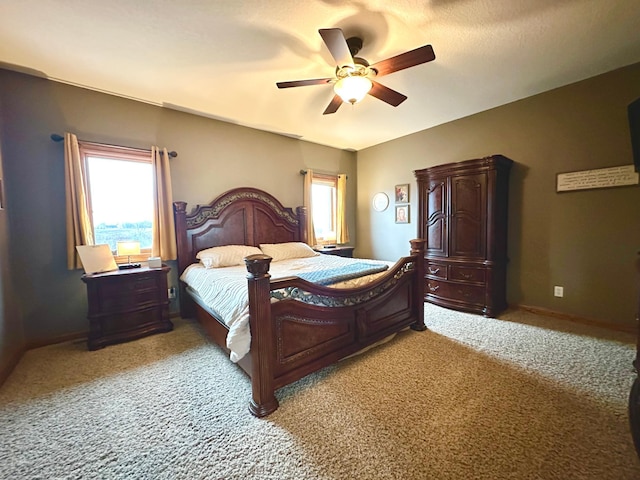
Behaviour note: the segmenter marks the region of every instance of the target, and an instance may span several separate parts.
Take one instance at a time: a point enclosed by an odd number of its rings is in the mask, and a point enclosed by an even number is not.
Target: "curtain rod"
[[[55,142],[60,142],[64,140],[64,137],[58,134],[53,133],[55,134],[51,134],[50,138]],[[168,153],[169,157],[174,158],[178,156],[177,152],[173,151],[169,152]],[[131,147],[123,147],[126,148],[133,148]],[[147,150],[145,149],[139,149],[142,150]],[[109,146],[111,145],[103,144]]]
[[[327,172],[325,172],[316,170],[312,170],[319,175],[337,176],[342,174],[337,173]],[[307,174],[307,170],[302,169],[298,172],[302,175],[306,175]],[[348,175],[347,178],[348,180]]]

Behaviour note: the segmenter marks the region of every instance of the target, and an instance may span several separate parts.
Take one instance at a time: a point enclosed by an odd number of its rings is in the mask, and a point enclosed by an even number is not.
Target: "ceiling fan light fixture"
[[[359,75],[350,75],[339,79],[335,84],[334,89],[335,93],[342,98],[342,101],[353,104],[360,102],[367,94],[371,89],[373,85],[370,79],[365,76]]]

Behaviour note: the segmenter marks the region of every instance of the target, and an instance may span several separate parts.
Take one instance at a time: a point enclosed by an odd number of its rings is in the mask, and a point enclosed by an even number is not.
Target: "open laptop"
[[[92,274],[118,270],[118,268],[109,245],[107,244],[100,244],[96,245],[86,245],[76,246],[79,255],[86,274]]]

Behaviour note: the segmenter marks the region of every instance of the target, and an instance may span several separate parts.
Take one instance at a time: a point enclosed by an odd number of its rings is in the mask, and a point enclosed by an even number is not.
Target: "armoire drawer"
[[[425,294],[458,301],[470,303],[476,303],[480,304],[484,303],[485,295],[485,290],[484,286],[480,286],[427,279],[425,283]]]
[[[447,277],[447,268],[446,264],[442,264],[431,262],[426,262],[425,269],[425,275],[432,277],[444,279],[448,278]]]
[[[486,269],[469,266],[450,265],[448,278],[449,280],[485,284],[486,280]]]

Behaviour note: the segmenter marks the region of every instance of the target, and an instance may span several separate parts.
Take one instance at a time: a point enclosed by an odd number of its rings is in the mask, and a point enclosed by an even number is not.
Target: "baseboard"
[[[56,337],[43,340],[29,342],[24,350],[29,350],[33,349],[70,341],[74,341],[83,339],[87,339],[88,332],[77,332],[75,333],[67,334]]]
[[[82,340],[86,340],[88,337],[88,330],[83,332],[76,332],[42,340],[29,342],[27,344],[23,350],[24,351],[47,346],[66,342],[71,341]],[[176,312],[170,313],[169,318],[180,318],[180,311]]]
[[[6,364],[0,365],[0,386],[2,386],[17,365],[24,354],[27,350],[27,347],[22,347],[15,352],[8,360]]]
[[[20,361],[23,355],[29,350],[63,342],[86,338],[88,333],[84,332],[78,332],[80,333],[75,333],[35,342],[29,342],[16,351],[8,360],[5,364],[0,365],[0,386],[2,386],[6,380],[11,374]]]
[[[637,332],[636,327],[632,326],[609,323],[599,320],[552,310],[540,307],[531,306],[521,305],[513,305],[512,308],[518,309],[541,315],[591,326],[628,333],[636,336]]]

